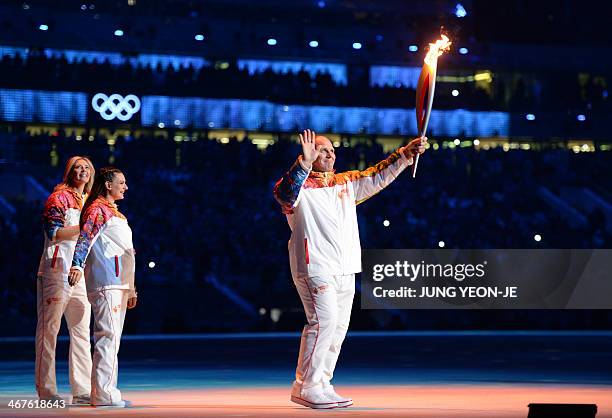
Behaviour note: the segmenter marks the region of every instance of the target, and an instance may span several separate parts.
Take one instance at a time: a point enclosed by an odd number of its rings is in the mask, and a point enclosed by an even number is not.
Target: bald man
[[[361,251],[356,212],[356,206],[389,185],[403,170],[412,164],[415,156],[424,152],[427,138],[417,138],[392,153],[388,158],[365,170],[336,173],[333,167],[336,159],[334,147],[329,139],[323,136],[316,136],[313,131],[305,130],[299,137],[303,152],[289,170],[276,184],[273,191],[275,197],[281,206],[292,232],[288,245],[291,271],[294,283],[304,306],[307,322],[302,334],[296,374],[291,393],[291,401],[315,409],[324,409],[349,406],[353,404],[352,399],[338,395],[331,384],[334,370],[349,324],[355,288],[355,273],[361,272]]]

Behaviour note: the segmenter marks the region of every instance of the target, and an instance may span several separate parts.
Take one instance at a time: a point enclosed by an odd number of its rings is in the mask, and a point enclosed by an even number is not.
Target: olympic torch
[[[426,132],[432,108],[435,88],[438,57],[450,49],[451,42],[447,36],[441,35],[441,39],[429,44],[429,50],[424,60],[424,64],[419,78],[416,93],[416,118],[419,137],[424,136]],[[412,169],[412,176],[415,178],[420,154],[417,154]]]

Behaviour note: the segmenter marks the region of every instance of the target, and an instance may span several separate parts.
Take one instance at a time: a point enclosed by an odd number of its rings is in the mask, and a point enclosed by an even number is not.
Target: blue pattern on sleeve
[[[301,188],[308,177],[309,172],[303,168],[298,159],[279,181],[275,184],[273,191],[274,196],[281,206],[283,213],[291,213],[294,204],[298,197]]]

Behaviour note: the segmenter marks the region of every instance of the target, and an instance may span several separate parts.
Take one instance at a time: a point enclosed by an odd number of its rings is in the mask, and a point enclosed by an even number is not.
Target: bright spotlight
[[[39,30],[43,31],[47,31],[49,29],[48,25],[44,24],[40,24],[39,26]]]
[[[580,114],[578,115],[577,116],[577,120],[582,122],[583,121],[587,120],[586,119],[585,115],[584,114]]]
[[[309,46],[313,48],[317,48],[319,45],[318,41],[314,40],[313,40],[309,42]]]
[[[539,234],[535,234],[534,237],[533,237],[536,242],[540,242],[542,239],[541,235]]]
[[[383,223],[384,226],[386,227],[390,226],[390,221],[388,220],[384,220]]]
[[[124,34],[123,30],[119,29],[118,29],[114,31],[114,35],[118,37],[122,37]]]
[[[439,241],[438,245],[440,248],[444,248],[445,246],[445,242],[441,240],[442,241]]]
[[[469,51],[468,48],[462,47],[458,49],[460,54],[464,55],[468,54]]]
[[[196,34],[194,38],[195,38],[196,41],[203,41],[205,39],[204,35],[200,34]]]
[[[454,142],[453,140],[454,145],[458,146],[460,145],[460,141],[457,137],[455,140],[454,138]]]
[[[277,45],[277,40],[273,38],[269,38],[267,41],[267,43],[269,46],[273,46]]]
[[[154,261],[150,261],[148,264],[148,267],[152,269],[153,268],[157,265],[156,264]]]
[[[353,49],[358,50],[362,48],[362,44],[358,42],[354,42],[352,45]]]
[[[416,45],[410,45],[408,48],[409,51],[412,52],[417,52],[418,50],[418,46]]]
[[[457,97],[459,95],[459,91],[457,89],[453,89],[451,93],[453,95],[451,96]]]
[[[527,119],[525,120],[532,121],[536,119],[534,114],[528,113],[530,114],[526,114],[525,118]]]
[[[463,5],[459,3],[458,3],[455,8],[455,13],[456,17],[461,18],[467,16],[467,12]]]

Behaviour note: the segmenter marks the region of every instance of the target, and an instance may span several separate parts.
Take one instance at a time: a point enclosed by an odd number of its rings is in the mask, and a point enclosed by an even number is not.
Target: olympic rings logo
[[[102,93],[98,93],[93,97],[91,102],[93,109],[99,113],[102,118],[109,121],[116,118],[122,121],[127,121],[140,110],[141,104],[140,99],[136,96],[132,94],[127,95],[125,98],[118,94],[112,94],[110,97]]]

